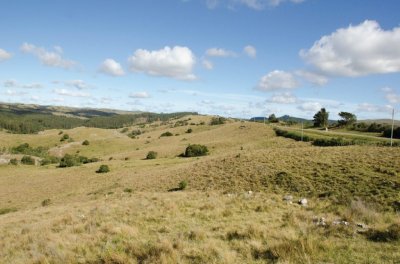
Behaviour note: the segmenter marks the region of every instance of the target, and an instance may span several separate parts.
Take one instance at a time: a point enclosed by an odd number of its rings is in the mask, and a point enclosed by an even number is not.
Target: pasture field
[[[51,155],[61,157],[67,154],[79,154],[100,161],[67,168],[58,168],[57,163],[43,166],[0,164],[0,263],[400,263],[400,152],[398,147],[367,146],[317,147],[308,142],[300,142],[276,136],[272,127],[263,124],[230,120],[222,125],[209,125],[211,116],[186,116],[181,119],[129,127],[125,129],[102,129],[81,127],[68,130],[47,130],[35,135],[10,134],[0,130],[0,149],[6,149],[26,143],[33,147],[45,147]],[[209,156],[185,158],[179,156],[189,144],[203,144],[209,148]],[[0,157],[4,160],[15,158],[20,159],[22,155],[5,152]],[[101,164],[109,165],[109,173],[95,173]],[[157,159],[145,159],[149,151],[158,152]],[[72,138],[71,142],[59,142],[64,133]],[[183,191],[178,188],[181,181],[187,181],[187,186]],[[307,199],[306,206],[296,203],[301,198]],[[132,138],[130,132],[138,130],[142,133]],[[173,136],[160,137],[169,130]],[[90,145],[82,145],[83,140],[88,140]]]

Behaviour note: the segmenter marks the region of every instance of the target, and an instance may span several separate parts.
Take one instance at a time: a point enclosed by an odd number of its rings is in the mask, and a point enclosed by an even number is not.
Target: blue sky
[[[286,114],[310,118],[322,107],[326,107],[334,119],[340,111],[353,112],[360,118],[390,118],[391,108],[400,108],[400,18],[398,14],[400,2],[396,0],[349,0],[345,1],[307,0],[157,0],[115,1],[90,0],[82,1],[34,1],[6,0],[1,2],[0,33],[0,102],[11,102],[163,112],[182,111],[196,111],[200,113],[237,117],[267,116],[274,113],[278,116]]]

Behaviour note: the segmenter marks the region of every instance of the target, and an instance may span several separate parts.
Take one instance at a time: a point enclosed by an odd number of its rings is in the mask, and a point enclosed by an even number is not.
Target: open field
[[[60,130],[48,130],[35,135],[22,135],[0,132],[0,148],[16,146],[23,143],[49,148],[49,152],[60,157],[67,153],[99,158],[101,161],[68,168],[57,168],[56,164],[42,166],[16,165],[0,165],[0,263],[320,263],[400,263],[400,219],[400,148],[369,146],[321,147],[276,136],[272,128],[259,123],[237,122],[231,121],[223,125],[209,126],[210,116],[191,116],[183,118],[189,125],[174,126],[176,121],[131,127],[126,131],[80,127],[62,132],[73,138],[73,142],[60,142]],[[205,144],[211,152],[208,156],[191,158],[178,157],[189,144]],[[171,192],[183,179],[189,183],[185,190]],[[103,174],[95,173],[101,164],[107,164],[111,171]],[[157,151],[157,159],[145,160],[148,151]],[[128,137],[129,132],[139,128],[143,133],[134,138]],[[297,205],[299,198],[307,198],[308,206]],[[173,136],[159,137],[168,130]],[[85,139],[91,143],[86,146],[81,144]],[[293,195],[285,201],[283,196]],[[6,153],[7,159],[15,156]],[[185,133],[191,127],[193,133]]]

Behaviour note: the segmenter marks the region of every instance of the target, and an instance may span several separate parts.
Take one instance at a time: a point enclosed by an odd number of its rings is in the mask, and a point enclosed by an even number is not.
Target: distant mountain
[[[280,117],[278,117],[278,120],[286,122],[292,121],[290,122],[295,122],[299,123],[304,122],[304,123],[307,122],[312,122],[312,120],[308,120],[303,118],[288,116],[290,115],[284,115]]]

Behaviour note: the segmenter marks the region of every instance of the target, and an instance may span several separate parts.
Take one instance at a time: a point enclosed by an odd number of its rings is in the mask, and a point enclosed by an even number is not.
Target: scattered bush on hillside
[[[182,190],[186,189],[187,185],[187,181],[185,180],[184,180],[180,182],[178,186],[180,190]]]
[[[142,131],[138,129],[139,130],[134,130],[129,133],[128,136],[131,138],[135,138],[140,135],[144,133]]]
[[[222,117],[213,117],[210,123],[210,125],[217,125],[224,124],[226,122],[226,118]]]
[[[73,155],[69,154],[65,154],[63,158],[61,158],[59,165],[60,168],[70,167],[74,166],[78,166],[82,164],[85,164],[99,161],[99,159],[97,158],[88,158],[84,156]]]
[[[26,155],[22,157],[21,162],[22,164],[29,165],[35,165],[35,160],[30,156]]]
[[[157,152],[153,151],[149,151],[147,154],[146,159],[156,159],[158,154]]]
[[[192,144],[194,145],[189,145],[186,149],[184,154],[182,155],[185,157],[191,157],[204,156],[208,154],[208,148],[204,145],[196,144]]]
[[[63,131],[59,131],[58,135],[59,135],[63,134]]]
[[[170,132],[168,131],[163,133],[159,136],[162,137],[167,137],[172,136],[174,135]]]
[[[97,171],[95,172],[98,173],[106,173],[110,171],[109,166],[107,165],[101,165]]]
[[[47,198],[48,199],[43,200],[41,203],[41,204],[43,207],[47,206],[51,204],[51,200]]]
[[[193,132],[192,128],[190,128],[185,132],[188,133],[192,133]]]
[[[124,133],[128,132],[129,129],[127,127],[123,128],[120,132],[120,133]]]
[[[91,143],[87,140],[85,140],[82,142],[83,143],[81,144],[86,146],[90,144]]]
[[[11,159],[10,158],[9,164],[12,165],[18,165],[18,160],[15,158]]]
[[[7,214],[7,213],[16,212],[17,210],[18,209],[13,207],[11,208],[0,208],[0,215]]]
[[[351,140],[344,140],[344,139],[340,137],[338,138],[325,138],[315,139],[312,144],[315,146],[344,146],[355,145],[355,141]]]
[[[366,235],[369,240],[376,242],[389,242],[400,241],[400,224],[395,223],[388,227],[387,229],[383,230],[379,230],[371,229],[366,232]]]
[[[70,138],[68,134],[65,134],[61,137],[60,142],[62,142],[66,140],[70,139]]]
[[[16,147],[12,147],[10,152],[13,154],[22,154],[40,157],[44,157],[48,155],[47,148],[45,148],[40,146],[36,148],[32,148],[28,143],[24,143]]]

